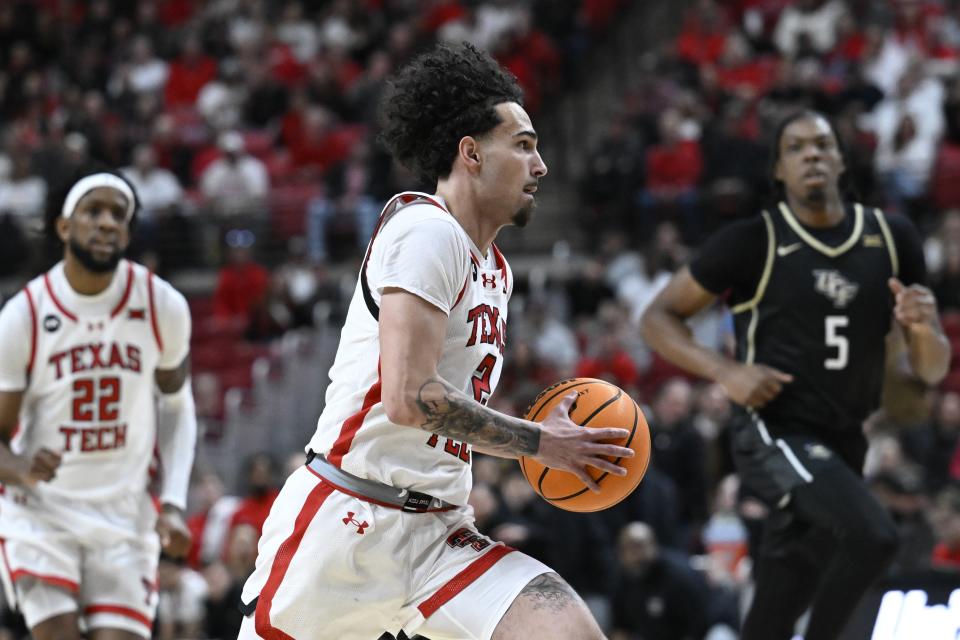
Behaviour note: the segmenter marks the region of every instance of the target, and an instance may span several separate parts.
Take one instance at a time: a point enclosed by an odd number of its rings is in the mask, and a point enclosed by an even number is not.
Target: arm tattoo
[[[493,452],[500,452],[510,455],[532,455],[538,453],[540,438],[540,431],[521,421],[504,415],[490,409],[468,397],[438,377],[432,377],[425,382],[418,391],[416,402],[425,419],[420,428],[428,431],[482,447]]]
[[[532,601],[535,609],[549,608],[554,612],[558,612],[577,601],[578,597],[569,585],[565,582],[555,573],[546,573],[536,577],[527,584],[517,597],[525,597]]]

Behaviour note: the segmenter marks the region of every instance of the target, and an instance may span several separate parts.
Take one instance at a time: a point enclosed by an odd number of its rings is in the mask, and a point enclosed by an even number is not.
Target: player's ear
[[[63,243],[67,243],[69,224],[69,219],[65,218],[61,216],[56,219],[55,224],[55,228],[57,235]]]
[[[478,169],[481,162],[481,156],[478,141],[471,136],[464,136],[460,141],[459,146],[458,155],[468,168],[474,170]]]
[[[774,165],[774,178],[780,182],[784,182],[781,160],[777,159]]]

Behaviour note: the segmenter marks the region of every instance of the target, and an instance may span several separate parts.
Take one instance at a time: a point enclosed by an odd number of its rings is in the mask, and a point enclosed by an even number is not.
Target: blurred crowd
[[[768,148],[774,122],[790,111],[809,106],[831,115],[847,152],[848,182],[862,201],[910,216],[922,232],[930,278],[957,354],[960,343],[960,2],[943,0],[698,0],[687,9],[678,35],[636,61],[601,142],[586,150],[578,213],[584,241],[559,238],[550,256],[517,270],[505,369],[491,406],[518,416],[544,386],[570,376],[600,377],[621,386],[643,405],[652,433],[652,466],[638,490],[619,506],[591,516],[566,513],[537,498],[513,462],[475,455],[473,505],[479,529],[549,563],[579,591],[616,640],[734,640],[743,603],[750,590],[750,560],[767,507],[740,490],[727,445],[738,415],[719,386],[691,379],[650,352],[636,330],[641,312],[707,233],[735,217],[754,214],[771,192]],[[23,276],[39,264],[29,239],[42,217],[45,196],[72,167],[93,156],[122,167],[138,189],[143,207],[134,253],[164,274],[195,267],[218,268],[215,291],[192,299],[197,402],[210,438],[223,420],[222,388],[249,385],[249,356],[291,329],[339,327],[355,283],[355,272],[330,268],[361,253],[385,198],[416,183],[376,146],[375,104],[386,76],[426,42],[467,39],[489,49],[520,79],[534,113],[559,92],[574,91],[583,58],[627,4],[617,0],[471,0],[193,1],[189,0],[0,2],[0,104],[0,276]],[[940,389],[926,389],[903,375],[892,356],[883,410],[864,425],[871,444],[864,475],[895,517],[904,539],[894,573],[929,567],[960,572],[960,361]],[[162,560],[157,635],[161,638],[232,638],[240,621],[234,602],[255,558],[257,535],[286,472],[303,461],[301,452],[271,451],[247,460],[240,486],[229,487],[210,469],[195,470],[190,509],[195,545],[187,562]],[[720,305],[694,319],[697,340],[715,349],[730,350],[733,325]]]
[[[90,0],[9,0],[0,7],[0,167],[0,250],[0,276],[22,273],[37,265],[24,242],[40,225],[47,193],[56,190],[72,169],[91,157],[121,168],[137,188],[142,204],[136,253],[165,273],[188,267],[219,265],[224,232],[234,228],[251,229],[266,247],[282,250],[290,235],[306,235],[310,258],[317,263],[364,244],[383,198],[417,181],[397,168],[375,143],[377,102],[388,75],[423,47],[439,40],[470,41],[491,51],[521,82],[529,111],[535,112],[577,74],[582,55],[610,24],[623,0],[532,1],[388,0],[209,0]]]

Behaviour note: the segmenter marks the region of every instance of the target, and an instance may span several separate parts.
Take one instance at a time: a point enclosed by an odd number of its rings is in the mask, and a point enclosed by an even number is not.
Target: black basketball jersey
[[[786,431],[838,431],[859,430],[865,417],[878,406],[885,362],[885,337],[891,327],[893,300],[887,280],[899,274],[898,255],[894,237],[881,211],[854,204],[848,213],[853,216],[848,237],[840,243],[830,247],[806,230],[783,202],[777,209],[762,212],[767,234],[766,253],[762,275],[753,297],[732,307],[737,339],[737,357],[741,362],[766,364],[793,375],[794,381],[785,385],[780,395],[759,412],[766,423]]]

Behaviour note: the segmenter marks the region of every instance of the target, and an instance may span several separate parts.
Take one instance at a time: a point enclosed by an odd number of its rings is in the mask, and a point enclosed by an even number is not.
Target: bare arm
[[[381,301],[380,332],[382,384],[381,391],[385,410],[389,419],[396,424],[415,426],[427,431],[469,443],[501,457],[513,457],[535,454],[539,447],[541,428],[535,423],[510,417],[483,406],[438,376],[437,367],[441,357],[447,317],[442,311],[418,297],[405,291],[391,289],[384,293]]]
[[[906,287],[897,278],[891,278],[889,285],[896,298],[894,314],[902,330],[907,343],[908,357],[912,371],[928,385],[935,385],[945,377],[949,369],[951,355],[950,345],[944,333],[938,316],[936,299],[929,289],[917,284]]]
[[[159,369],[155,370],[155,382],[160,391],[165,394],[171,394],[180,390],[190,374],[190,358],[188,354],[180,364],[180,365],[172,369]]]
[[[697,343],[685,321],[714,302],[717,297],[701,286],[691,275],[688,267],[682,267],[648,307],[641,320],[641,335],[652,348],[669,361],[694,374],[710,380],[717,380],[721,371],[729,360],[720,354]]]
[[[782,389],[782,384],[792,381],[792,376],[765,365],[747,365],[733,360],[696,342],[685,321],[714,302],[717,297],[701,286],[692,276],[687,266],[680,270],[647,308],[641,321],[641,332],[648,344],[663,357],[691,373],[721,384],[733,401],[746,406],[761,406],[774,398]]]
[[[441,378],[437,370],[446,334],[447,315],[419,297],[399,289],[386,289],[381,300],[379,322],[381,353],[381,391],[384,408],[389,419],[396,424],[415,427],[473,445],[479,450],[502,457],[535,456],[548,466],[571,471],[592,488],[596,486],[584,470],[585,464],[622,476],[624,470],[599,456],[633,456],[632,449],[597,442],[625,437],[627,432],[621,429],[584,429],[572,423],[567,415],[573,396],[541,424],[506,415],[480,404]]]
[[[53,478],[61,460],[60,454],[45,448],[38,450],[32,459],[14,454],[10,448],[10,442],[17,427],[24,391],[0,392],[0,483],[6,484],[31,486],[40,481],[48,481]]]

